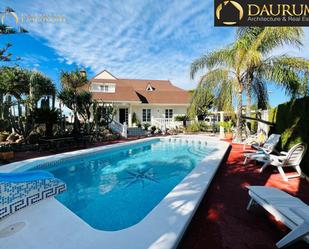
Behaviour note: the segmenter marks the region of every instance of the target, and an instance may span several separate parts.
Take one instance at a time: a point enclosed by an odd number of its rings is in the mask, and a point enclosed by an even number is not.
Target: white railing
[[[120,134],[124,137],[127,138],[127,127],[126,123],[122,124],[114,120],[109,124],[109,127],[112,131]]]
[[[172,118],[153,118],[152,121],[152,125],[153,125],[161,129],[162,130],[170,129],[182,126],[183,124],[183,122],[179,121],[174,121],[174,119]]]

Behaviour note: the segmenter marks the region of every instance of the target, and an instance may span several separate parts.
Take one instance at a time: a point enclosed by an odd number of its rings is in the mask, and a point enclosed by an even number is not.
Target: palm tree
[[[51,80],[39,72],[32,72],[30,77],[29,88],[29,104],[30,110],[32,110],[37,107],[38,100],[39,101],[42,97],[43,96],[52,96],[52,108],[54,108],[55,104],[55,100],[56,90],[55,86]]]
[[[11,125],[18,134],[23,135],[23,136],[27,142],[29,136],[34,129],[35,125],[33,117],[33,111],[38,102],[43,96],[55,94],[55,87],[50,79],[47,78],[43,75],[38,72],[34,72],[24,69],[17,67],[3,67],[0,71],[0,91],[6,98],[5,107],[8,108],[13,107],[11,110],[12,113],[8,112],[8,117],[4,117],[10,119]],[[18,116],[16,116],[14,112],[15,108],[14,107],[16,105],[14,102],[15,101],[17,102],[18,112]],[[22,104],[25,109],[25,115],[22,114]]]
[[[78,134],[79,128],[79,124],[78,126],[79,120],[78,121],[77,102],[77,98],[78,88],[88,83],[88,81],[86,75],[77,70],[69,72],[62,71],[60,77],[63,88],[63,91],[66,91],[65,95],[69,90],[73,94],[73,98],[70,104],[73,111],[74,119],[74,128],[73,132]],[[59,95],[61,99],[61,92]]]
[[[231,97],[236,94],[237,102],[237,108],[236,131],[236,139],[241,140],[241,123],[242,101],[242,96],[244,88],[245,82],[244,76],[246,69],[243,59],[245,51],[237,47],[237,44],[232,44],[217,51],[211,52],[194,61],[191,65],[191,78],[193,79],[198,71],[204,68],[208,69],[207,73],[201,77],[199,84],[204,88],[208,88],[213,90],[216,94],[215,94],[219,99],[224,100],[221,97],[225,96],[225,99],[231,104]]]
[[[246,58],[248,66],[246,77],[246,82],[245,86],[246,90],[246,115],[249,116],[251,109],[251,97],[252,95],[256,97],[259,107],[263,109],[266,107],[268,98],[267,85],[267,81],[272,81],[285,88],[293,98],[303,86],[301,76],[306,74],[308,70],[308,61],[302,58],[289,57],[285,55],[279,56],[268,56],[271,54],[272,50],[286,44],[298,47],[302,45],[301,41],[303,34],[302,28],[294,27],[247,27],[237,29],[237,38],[246,50]]]
[[[21,113],[21,104],[23,101],[22,97],[23,95],[28,93],[29,91],[29,84],[31,72],[25,69],[22,69],[18,67],[2,67],[0,73],[0,91],[3,96],[6,96],[6,104],[11,106],[12,97],[16,98],[18,109],[18,114],[20,117]]]
[[[206,89],[199,85],[192,93],[191,101],[190,106],[188,109],[188,115],[190,118],[194,118],[197,116],[205,116],[209,110],[213,107],[215,101],[215,97],[211,90],[210,89]]]
[[[281,45],[286,44],[301,45],[302,28],[296,28],[286,27],[268,28],[243,28],[238,30],[237,39],[233,44],[229,45],[225,48],[207,54],[193,62],[191,66],[191,76],[193,79],[197,71],[205,67],[209,70],[201,79],[200,83],[207,87],[213,88],[218,90],[217,96],[220,101],[224,103],[227,99],[231,104],[231,96],[236,94],[237,100],[237,106],[236,139],[241,141],[242,94],[246,89],[247,97],[247,112],[250,112],[252,92],[256,93],[257,97],[260,102],[265,102],[267,98],[266,83],[270,81],[276,82],[287,89],[292,95],[298,92],[300,85],[300,72],[306,72],[309,68],[308,63],[305,59],[285,56],[274,56],[266,57],[273,49]]]

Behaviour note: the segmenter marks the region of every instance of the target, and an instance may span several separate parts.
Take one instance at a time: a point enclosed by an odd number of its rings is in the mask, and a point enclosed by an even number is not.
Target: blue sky
[[[5,0],[0,2],[0,8],[3,9],[8,6],[14,9],[19,16],[27,14],[33,15],[50,14],[65,16],[66,21],[61,23],[35,23],[25,22],[21,25],[28,30],[30,34],[0,36],[0,46],[8,42],[13,44],[11,50],[13,54],[22,58],[19,64],[24,67],[39,70],[54,80],[59,88],[59,75],[61,70],[70,70],[80,67],[85,67],[91,77],[105,68],[117,77],[122,78],[170,79],[174,84],[186,89],[193,89],[197,82],[189,79],[189,65],[194,59],[211,50],[222,47],[233,40],[235,28],[213,27],[213,0],[198,1],[194,0],[108,0],[81,0],[77,1],[69,0]],[[279,54],[286,53],[309,58],[309,33],[307,29],[303,49],[299,50],[288,47],[278,49],[275,53]],[[270,85],[270,99],[273,106],[286,101],[288,98],[281,89]]]

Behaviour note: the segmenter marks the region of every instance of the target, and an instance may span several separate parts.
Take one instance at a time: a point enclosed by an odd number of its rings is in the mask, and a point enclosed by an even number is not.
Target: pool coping
[[[106,150],[110,148],[118,147],[159,139],[168,139],[179,138],[191,140],[204,140],[209,144],[219,145],[216,151],[206,157],[141,221],[135,225],[122,230],[111,232],[96,230],[90,226],[54,198],[49,199],[25,209],[7,218],[0,222],[0,230],[11,224],[18,222],[25,222],[27,227],[12,236],[0,239],[5,248],[23,249],[28,248],[34,249],[39,248],[58,248],[62,249],[73,248],[90,248],[94,249],[98,248],[119,249],[142,249],[146,248],[153,249],[165,249],[176,248],[193,216],[205,194],[212,180],[227,152],[230,146],[227,142],[221,141],[212,137],[195,135],[182,135],[180,136],[147,138],[138,140],[77,151],[31,159],[6,165],[0,168],[0,172],[6,172],[24,170],[28,169],[25,163],[30,163],[33,168],[37,162],[38,165],[43,161],[48,162],[86,153]],[[46,213],[54,219],[46,220]]]

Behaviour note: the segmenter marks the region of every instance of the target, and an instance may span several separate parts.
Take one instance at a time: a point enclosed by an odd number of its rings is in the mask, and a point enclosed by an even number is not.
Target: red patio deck
[[[259,207],[255,207],[249,212],[245,211],[249,200],[248,192],[245,187],[248,185],[264,185],[278,188],[298,197],[309,205],[309,184],[306,180],[298,178],[291,179],[287,182],[284,182],[279,174],[273,167],[269,167],[264,173],[258,173],[259,166],[251,162],[244,166],[243,163],[244,158],[243,155],[242,145],[233,144],[231,152],[226,163],[219,170],[201,203],[178,248],[179,249],[270,249],[276,248],[275,243],[285,236],[289,230],[286,226],[276,220],[263,209]],[[300,249],[309,248],[307,243],[300,241],[287,248],[294,249]]]

